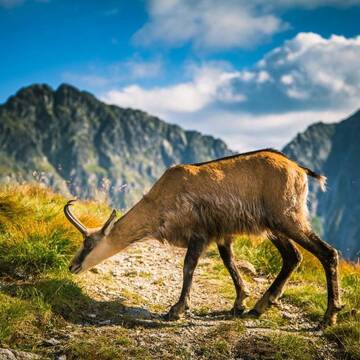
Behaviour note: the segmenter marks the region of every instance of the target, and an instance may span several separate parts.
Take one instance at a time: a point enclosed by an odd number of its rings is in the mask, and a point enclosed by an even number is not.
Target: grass
[[[344,262],[342,265],[342,270],[343,274],[341,283],[343,291],[343,295],[345,307],[343,311],[340,315],[340,321],[336,326],[326,329],[325,333],[329,338],[337,341],[343,348],[350,359],[360,359],[360,266],[353,267]]]
[[[106,335],[96,330],[98,329],[93,329],[87,334],[70,342],[66,347],[65,352],[67,359],[74,360],[112,360],[133,359],[142,360],[150,359],[150,354],[147,348],[143,346],[138,346],[135,340],[132,338],[127,330],[122,328],[118,328],[106,332]]]
[[[342,347],[347,355],[349,359],[360,359],[360,317],[358,314],[353,316],[348,316],[346,320],[333,327],[326,329],[325,333],[329,338],[334,340],[338,342]]]
[[[253,341],[246,343],[239,343],[236,347],[236,358],[247,358],[247,354],[254,354],[248,359],[258,360],[262,359],[281,360],[310,360],[319,359],[323,358],[319,355],[316,343],[311,339],[305,336],[281,333],[280,332],[269,335],[261,335],[254,337]]]
[[[48,309],[38,302],[39,306],[35,303],[29,303],[20,299],[11,297],[4,294],[0,294],[0,335],[1,343],[6,345],[15,343],[22,346],[22,348],[27,348],[31,347],[31,343],[37,340],[40,334],[38,328],[39,323],[44,324],[47,318],[48,313]]]
[[[269,342],[270,346],[274,348],[274,360],[290,359],[293,360],[312,360],[316,358],[317,351],[316,346],[309,338],[297,335],[287,334],[276,335],[272,335],[268,337]]]
[[[255,237],[239,236],[234,243],[233,249],[235,257],[238,259],[245,259],[254,265],[259,274],[263,274],[265,275],[272,274],[272,275],[277,273],[281,265],[281,258],[276,248],[272,245],[270,241],[263,241],[263,238],[259,237]],[[215,245],[208,250],[207,257],[218,259],[218,252]],[[216,265],[219,271],[227,274],[221,262],[217,262]]]
[[[241,322],[238,320],[233,323],[225,324],[224,323],[217,326],[206,334],[205,338],[201,345],[195,349],[195,353],[202,359],[213,359],[226,360],[230,358],[234,344],[238,338],[240,334],[244,332],[244,328]]]
[[[1,189],[0,196],[0,273],[19,278],[42,274],[51,271],[56,271],[65,269],[71,257],[81,241],[81,236],[67,221],[63,215],[62,209],[65,203],[65,198],[55,194],[44,188],[24,185],[26,186],[6,187]],[[91,203],[81,204],[81,220],[90,225],[97,225],[100,219],[104,217],[106,207]]]
[[[131,321],[104,329],[92,327],[88,314],[101,314],[96,318],[113,319],[122,303],[97,301],[87,294],[84,279],[72,276],[67,269],[70,260],[82,240],[81,236],[65,218],[62,209],[67,200],[45,188],[32,185],[4,186],[0,188],[0,346],[32,351],[46,356],[48,350],[42,345],[42,341],[55,333],[67,332],[68,327],[79,329],[79,325],[90,321],[90,325],[77,337],[73,336],[64,343],[63,350],[68,359],[117,359],[132,358],[137,359],[170,358],[189,359],[195,354],[202,359],[227,359],[234,353],[243,356],[245,351],[257,351],[272,354],[273,358],[310,359],[314,358],[315,345],[305,337],[289,334],[280,337],[269,335],[257,338],[256,344],[249,343],[245,346],[240,338],[246,333],[241,320],[217,325],[210,331],[205,331],[199,344],[191,350],[186,345],[166,339],[160,344],[143,343],[138,341],[138,333],[146,331],[141,328],[132,329]],[[326,330],[325,335],[329,340],[338,342],[344,352],[344,357],[351,359],[360,359],[360,265],[340,261],[341,285],[345,307],[339,317],[339,324]],[[320,320],[326,307],[325,277],[318,261],[304,251],[304,261],[292,277],[284,296],[284,300],[300,307],[309,319]],[[255,267],[259,275],[271,279],[276,275],[281,266],[281,259],[271,242],[258,238],[239,237],[234,245],[235,258],[249,260]],[[215,247],[211,247],[202,265],[205,271],[200,280],[229,300],[233,301],[234,293],[232,282],[219,257]],[[73,209],[86,226],[98,226],[106,219],[110,211],[106,205],[92,202],[79,202]],[[273,308],[264,317],[261,324],[275,334],[278,327],[286,324],[280,310]],[[144,303],[144,299],[128,290],[121,293],[122,297],[133,305]],[[135,278],[139,277],[151,281],[151,274],[140,270],[127,275]],[[199,315],[209,313],[212,303],[207,306],[193,310]],[[164,310],[149,304],[151,311]],[[250,276],[244,275],[246,281],[255,284]],[[166,284],[166,279],[161,278],[153,281]],[[255,302],[253,297],[248,303]]]
[[[93,300],[86,296],[77,282],[67,269],[70,260],[82,240],[80,235],[68,222],[65,218],[62,210],[66,200],[61,196],[41,187],[30,185],[8,186],[0,188],[0,334],[0,345],[29,350],[36,350],[40,340],[47,336],[48,330],[61,328],[66,325],[66,321],[76,322],[80,320],[86,311],[90,311],[96,304]],[[96,226],[109,214],[106,206],[88,202],[80,203],[78,207],[81,211],[79,218],[89,226]]]

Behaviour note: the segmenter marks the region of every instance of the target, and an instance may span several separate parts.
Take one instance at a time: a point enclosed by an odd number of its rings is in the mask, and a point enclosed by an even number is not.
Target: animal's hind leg
[[[225,266],[229,272],[234,284],[236,292],[236,297],[234,305],[231,311],[234,315],[239,315],[243,313],[245,309],[244,302],[245,299],[248,295],[245,285],[237,269],[234,259],[231,247],[231,237],[226,237],[224,243],[225,244],[218,244],[218,249],[221,257]]]
[[[268,289],[256,304],[254,308],[248,313],[251,315],[258,316],[262,314],[265,310],[278,300],[282,295],[286,284],[293,271],[298,267],[302,259],[302,255],[299,251],[288,238],[279,233],[272,233],[269,237],[272,242],[276,247],[279,251],[281,255],[283,264],[280,272],[274,281]]]
[[[326,275],[328,299],[327,309],[324,316],[323,323],[324,326],[335,324],[336,322],[337,313],[342,309],[340,294],[338,275],[338,255],[337,250],[319,238],[312,230],[295,232],[292,235],[290,230],[289,235],[295,241],[318,258],[323,266]]]

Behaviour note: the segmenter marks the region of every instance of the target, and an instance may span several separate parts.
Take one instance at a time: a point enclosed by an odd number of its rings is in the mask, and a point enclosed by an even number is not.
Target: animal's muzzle
[[[74,274],[78,274],[82,269],[81,265],[80,265],[73,264],[69,266],[69,271]]]

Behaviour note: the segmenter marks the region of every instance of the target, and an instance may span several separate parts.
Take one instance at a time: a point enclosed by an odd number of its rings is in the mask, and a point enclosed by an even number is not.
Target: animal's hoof
[[[337,320],[336,315],[335,315],[328,317],[324,317],[324,319],[319,323],[318,328],[319,330],[323,330],[329,326],[337,325],[336,324]]]
[[[230,311],[230,313],[232,316],[239,317],[243,315],[245,311],[245,308],[232,308]]]
[[[261,313],[260,313],[254,308],[249,311],[243,314],[243,317],[248,318],[259,318],[261,315]]]
[[[337,315],[344,307],[344,305],[337,305],[327,310],[322,321],[319,326],[320,329],[325,329],[326,327],[336,325],[337,321]]]
[[[170,309],[170,311],[166,314],[164,315],[164,319],[167,321],[175,321],[180,319],[180,316],[178,312],[172,311],[172,309]]]

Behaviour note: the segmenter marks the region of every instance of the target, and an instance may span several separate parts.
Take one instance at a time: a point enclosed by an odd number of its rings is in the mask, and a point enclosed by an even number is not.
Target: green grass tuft
[[[309,338],[297,335],[287,334],[270,335],[269,339],[275,351],[273,359],[275,360],[289,359],[294,360],[312,360],[316,358],[317,351],[316,346]]]
[[[103,334],[94,328],[90,333],[69,342],[65,351],[67,359],[74,360],[120,360],[127,359],[142,360],[151,359],[148,349],[143,346],[139,346],[130,336],[127,330],[121,328],[109,330],[106,334]]]
[[[355,316],[351,316],[346,320],[341,322],[335,326],[326,329],[325,333],[327,337],[336,341],[337,341],[344,350],[347,359],[360,359],[360,315]]]

